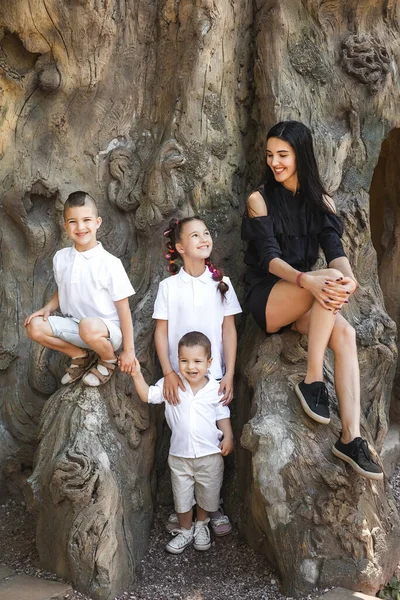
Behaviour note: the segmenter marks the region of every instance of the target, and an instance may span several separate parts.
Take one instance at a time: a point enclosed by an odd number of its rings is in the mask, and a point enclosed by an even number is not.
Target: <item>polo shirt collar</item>
[[[78,255],[83,257],[86,259],[90,259],[97,255],[98,253],[102,251],[103,248],[101,242],[97,241],[97,245],[89,250],[88,250],[84,252],[78,252],[75,247],[76,246],[72,246],[72,250],[73,254],[78,254]]]
[[[205,267],[203,274],[197,277],[194,277],[190,275],[185,271],[183,267],[179,270],[179,275],[183,281],[183,282],[188,283],[194,280],[199,281],[203,283],[207,283],[207,282],[212,276],[211,272],[209,271],[207,267]]]

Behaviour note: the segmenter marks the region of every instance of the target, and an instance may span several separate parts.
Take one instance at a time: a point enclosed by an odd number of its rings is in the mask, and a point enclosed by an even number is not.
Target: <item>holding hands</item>
[[[133,371],[134,371],[137,360],[135,356],[135,349],[124,349],[120,355],[118,359],[118,364],[120,371],[129,374],[133,376],[134,375]],[[140,365],[139,370],[140,372]]]

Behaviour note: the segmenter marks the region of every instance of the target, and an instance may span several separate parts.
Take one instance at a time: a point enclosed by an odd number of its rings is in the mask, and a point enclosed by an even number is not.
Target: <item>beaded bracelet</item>
[[[174,369],[171,370],[171,371],[163,375],[165,377],[169,375],[174,372]]]
[[[301,279],[301,278],[304,274],[303,272],[299,272],[299,273],[296,278],[296,285],[301,288],[303,288],[300,283]]]

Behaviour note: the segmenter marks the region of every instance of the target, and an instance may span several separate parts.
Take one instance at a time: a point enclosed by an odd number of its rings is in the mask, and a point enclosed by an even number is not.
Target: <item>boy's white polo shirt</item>
[[[220,453],[219,445],[223,435],[216,425],[216,421],[230,417],[230,410],[220,402],[221,396],[218,395],[219,384],[211,375],[207,384],[194,395],[192,390],[186,379],[179,374],[185,386],[185,392],[178,388],[180,404],[176,405],[170,405],[163,396],[163,389],[164,377],[149,389],[148,402],[152,404],[159,404],[165,401],[165,414],[166,420],[172,432],[169,454],[184,458],[195,458],[212,454]]]
[[[115,305],[116,301],[129,297],[135,293],[120,259],[114,256],[104,249],[99,241],[94,248],[84,252],[77,252],[74,246],[62,249],[56,253],[53,259],[53,270],[58,289],[59,303],[61,311],[64,316],[70,316],[80,320],[86,317],[100,317],[119,323],[118,313]]]
[[[211,341],[211,355],[213,359],[210,371],[214,378],[221,379],[225,371],[225,367],[223,355],[222,326],[224,317],[241,313],[241,308],[231,282],[227,276],[222,279],[229,287],[224,300],[218,289],[218,283],[212,279],[212,274],[206,266],[204,273],[198,277],[191,277],[182,267],[177,275],[171,276],[160,282],[154,308],[153,319],[168,320],[168,332],[169,356],[172,367],[177,372],[179,371],[178,352],[178,343],[181,337],[191,331],[199,331],[206,335]]]

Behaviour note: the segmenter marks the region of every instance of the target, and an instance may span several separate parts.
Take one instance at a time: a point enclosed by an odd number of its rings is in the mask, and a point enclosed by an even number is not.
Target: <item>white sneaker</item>
[[[165,548],[167,552],[174,554],[179,554],[183,552],[187,546],[193,543],[194,536],[193,535],[193,526],[189,530],[182,528],[172,530],[171,533],[173,537],[168,543]]]
[[[202,521],[196,521],[194,531],[193,537],[194,541],[194,548],[199,551],[204,551],[208,550],[211,546],[210,532],[207,525],[211,519],[207,518],[206,520]]]

